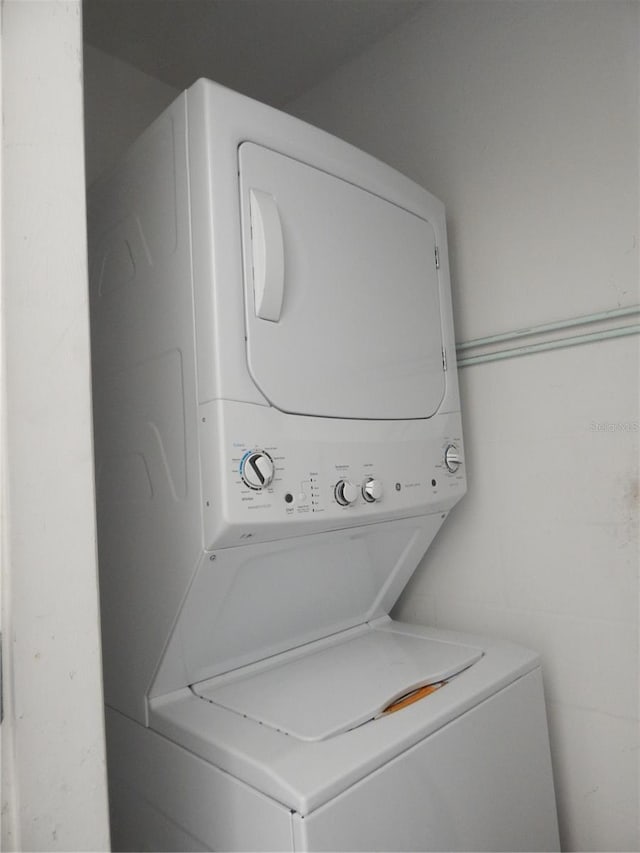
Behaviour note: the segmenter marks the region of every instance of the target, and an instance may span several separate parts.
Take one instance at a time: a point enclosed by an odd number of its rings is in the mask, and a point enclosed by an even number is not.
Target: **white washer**
[[[89,194],[89,221],[99,544],[112,829],[115,849],[448,850],[557,849],[558,837],[539,659],[516,646],[393,622],[388,614],[444,519],[466,490],[443,204],[384,164],[316,129],[209,82],[199,81],[173,104]]]

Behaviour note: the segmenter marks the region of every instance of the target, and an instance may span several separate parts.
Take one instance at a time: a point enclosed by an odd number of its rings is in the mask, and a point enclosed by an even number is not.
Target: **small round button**
[[[459,450],[455,445],[450,444],[445,448],[444,461],[449,472],[454,473],[458,470],[462,462]]]
[[[383,487],[380,481],[372,477],[366,479],[362,487],[362,494],[365,501],[370,502],[375,502],[381,500],[383,493]]]
[[[253,489],[261,489],[266,487],[272,482],[274,474],[274,464],[271,458],[265,451],[259,450],[255,450],[244,457],[241,463],[240,472],[242,478],[246,485]]]
[[[347,506],[353,504],[358,499],[359,490],[357,486],[348,480],[341,480],[336,484],[334,492],[337,502],[342,506]]]

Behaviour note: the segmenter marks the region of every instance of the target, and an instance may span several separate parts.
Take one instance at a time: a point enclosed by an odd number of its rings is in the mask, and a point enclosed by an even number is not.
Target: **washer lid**
[[[271,403],[283,411],[308,415],[368,419],[430,418],[437,410],[445,392],[438,274],[436,269],[434,228],[428,221],[362,188],[286,156],[248,142],[239,147],[239,163],[244,254],[247,357],[252,379]]]
[[[484,653],[479,649],[403,633],[366,628],[364,634],[307,651],[294,659],[288,655],[286,660],[252,670],[250,674],[231,675],[196,684],[192,689],[200,697],[305,742],[325,740],[362,724],[378,716],[392,703],[420,687],[445,681],[475,663]]]

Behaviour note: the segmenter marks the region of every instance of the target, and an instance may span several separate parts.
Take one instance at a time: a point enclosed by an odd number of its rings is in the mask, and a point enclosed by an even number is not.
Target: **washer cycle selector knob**
[[[365,501],[370,502],[375,502],[381,500],[383,493],[383,487],[381,482],[372,477],[366,479],[362,487],[362,494]]]
[[[334,489],[335,497],[338,503],[343,506],[347,506],[353,504],[358,499],[359,490],[357,486],[348,480],[339,480]]]
[[[243,459],[240,466],[240,473],[243,480],[248,487],[255,489],[259,489],[267,487],[272,481],[274,476],[274,464],[271,458],[265,451],[259,450],[255,450],[246,455]]]
[[[462,463],[460,453],[457,447],[450,443],[445,450],[444,459],[446,467],[450,473],[455,473]]]

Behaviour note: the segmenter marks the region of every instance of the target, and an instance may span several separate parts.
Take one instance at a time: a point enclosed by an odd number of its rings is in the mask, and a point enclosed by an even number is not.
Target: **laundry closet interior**
[[[414,0],[195,0],[116,3],[84,0],[84,83],[86,177],[90,188],[161,113],[200,78],[206,78],[319,128],[387,164],[440,199],[445,208],[467,492],[448,515],[390,614],[398,623],[518,644],[540,653],[561,850],[638,849],[638,318],[640,311],[638,250],[640,25],[639,6],[626,2]],[[200,692],[252,716],[310,740],[340,731],[347,717],[326,718],[315,695],[302,732],[292,708],[256,708],[237,685],[218,683]],[[274,404],[292,412],[309,389],[296,379],[305,368],[304,342],[298,337],[278,363],[260,353],[255,366],[268,399],[279,397],[268,372],[286,376],[287,393]],[[322,194],[327,179],[305,173],[273,151],[246,143],[239,165],[252,180],[266,168]],[[384,404],[327,393],[320,412],[309,397],[306,416],[386,419]],[[394,400],[409,419],[434,414],[445,392],[435,378],[420,402],[396,388]],[[243,459],[260,445],[254,440],[238,454],[245,487],[260,489],[275,452]],[[392,470],[379,488],[376,476],[356,483],[362,512],[376,506],[378,488],[395,489]],[[385,560],[407,546],[396,528],[365,546]],[[474,644],[454,652],[441,681],[477,664]],[[188,620],[207,620],[202,605],[210,593],[204,566]],[[259,601],[249,613],[253,630],[281,654],[277,632],[261,629]],[[311,773],[307,783],[321,805],[335,794]],[[233,661],[252,666],[258,660],[247,644],[238,643]],[[169,692],[180,682],[171,660],[158,676]],[[193,658],[200,683],[225,671],[225,661],[212,671]],[[168,710],[158,730],[172,738],[179,710]],[[336,503],[349,498],[349,478],[336,480]],[[270,780],[263,791],[283,803],[288,795]],[[350,705],[348,726],[362,724],[360,703]],[[438,240],[421,232],[415,239],[432,254]],[[454,472],[439,461],[433,489]],[[293,512],[302,504],[303,486],[289,491]],[[314,383],[323,384],[328,374],[309,364]],[[441,449],[458,448],[454,425]],[[247,205],[270,204],[247,188]],[[260,671],[244,693],[261,690]],[[396,214],[374,211],[392,228]],[[411,326],[411,311],[398,308],[398,317]],[[198,646],[186,628],[178,642]],[[349,552],[357,563],[361,548],[354,540]],[[383,335],[373,335],[372,348],[384,347]],[[345,610],[343,629],[355,631]],[[291,679],[302,678],[293,659]],[[246,773],[257,789],[262,779]],[[419,640],[406,633],[405,647]]]

